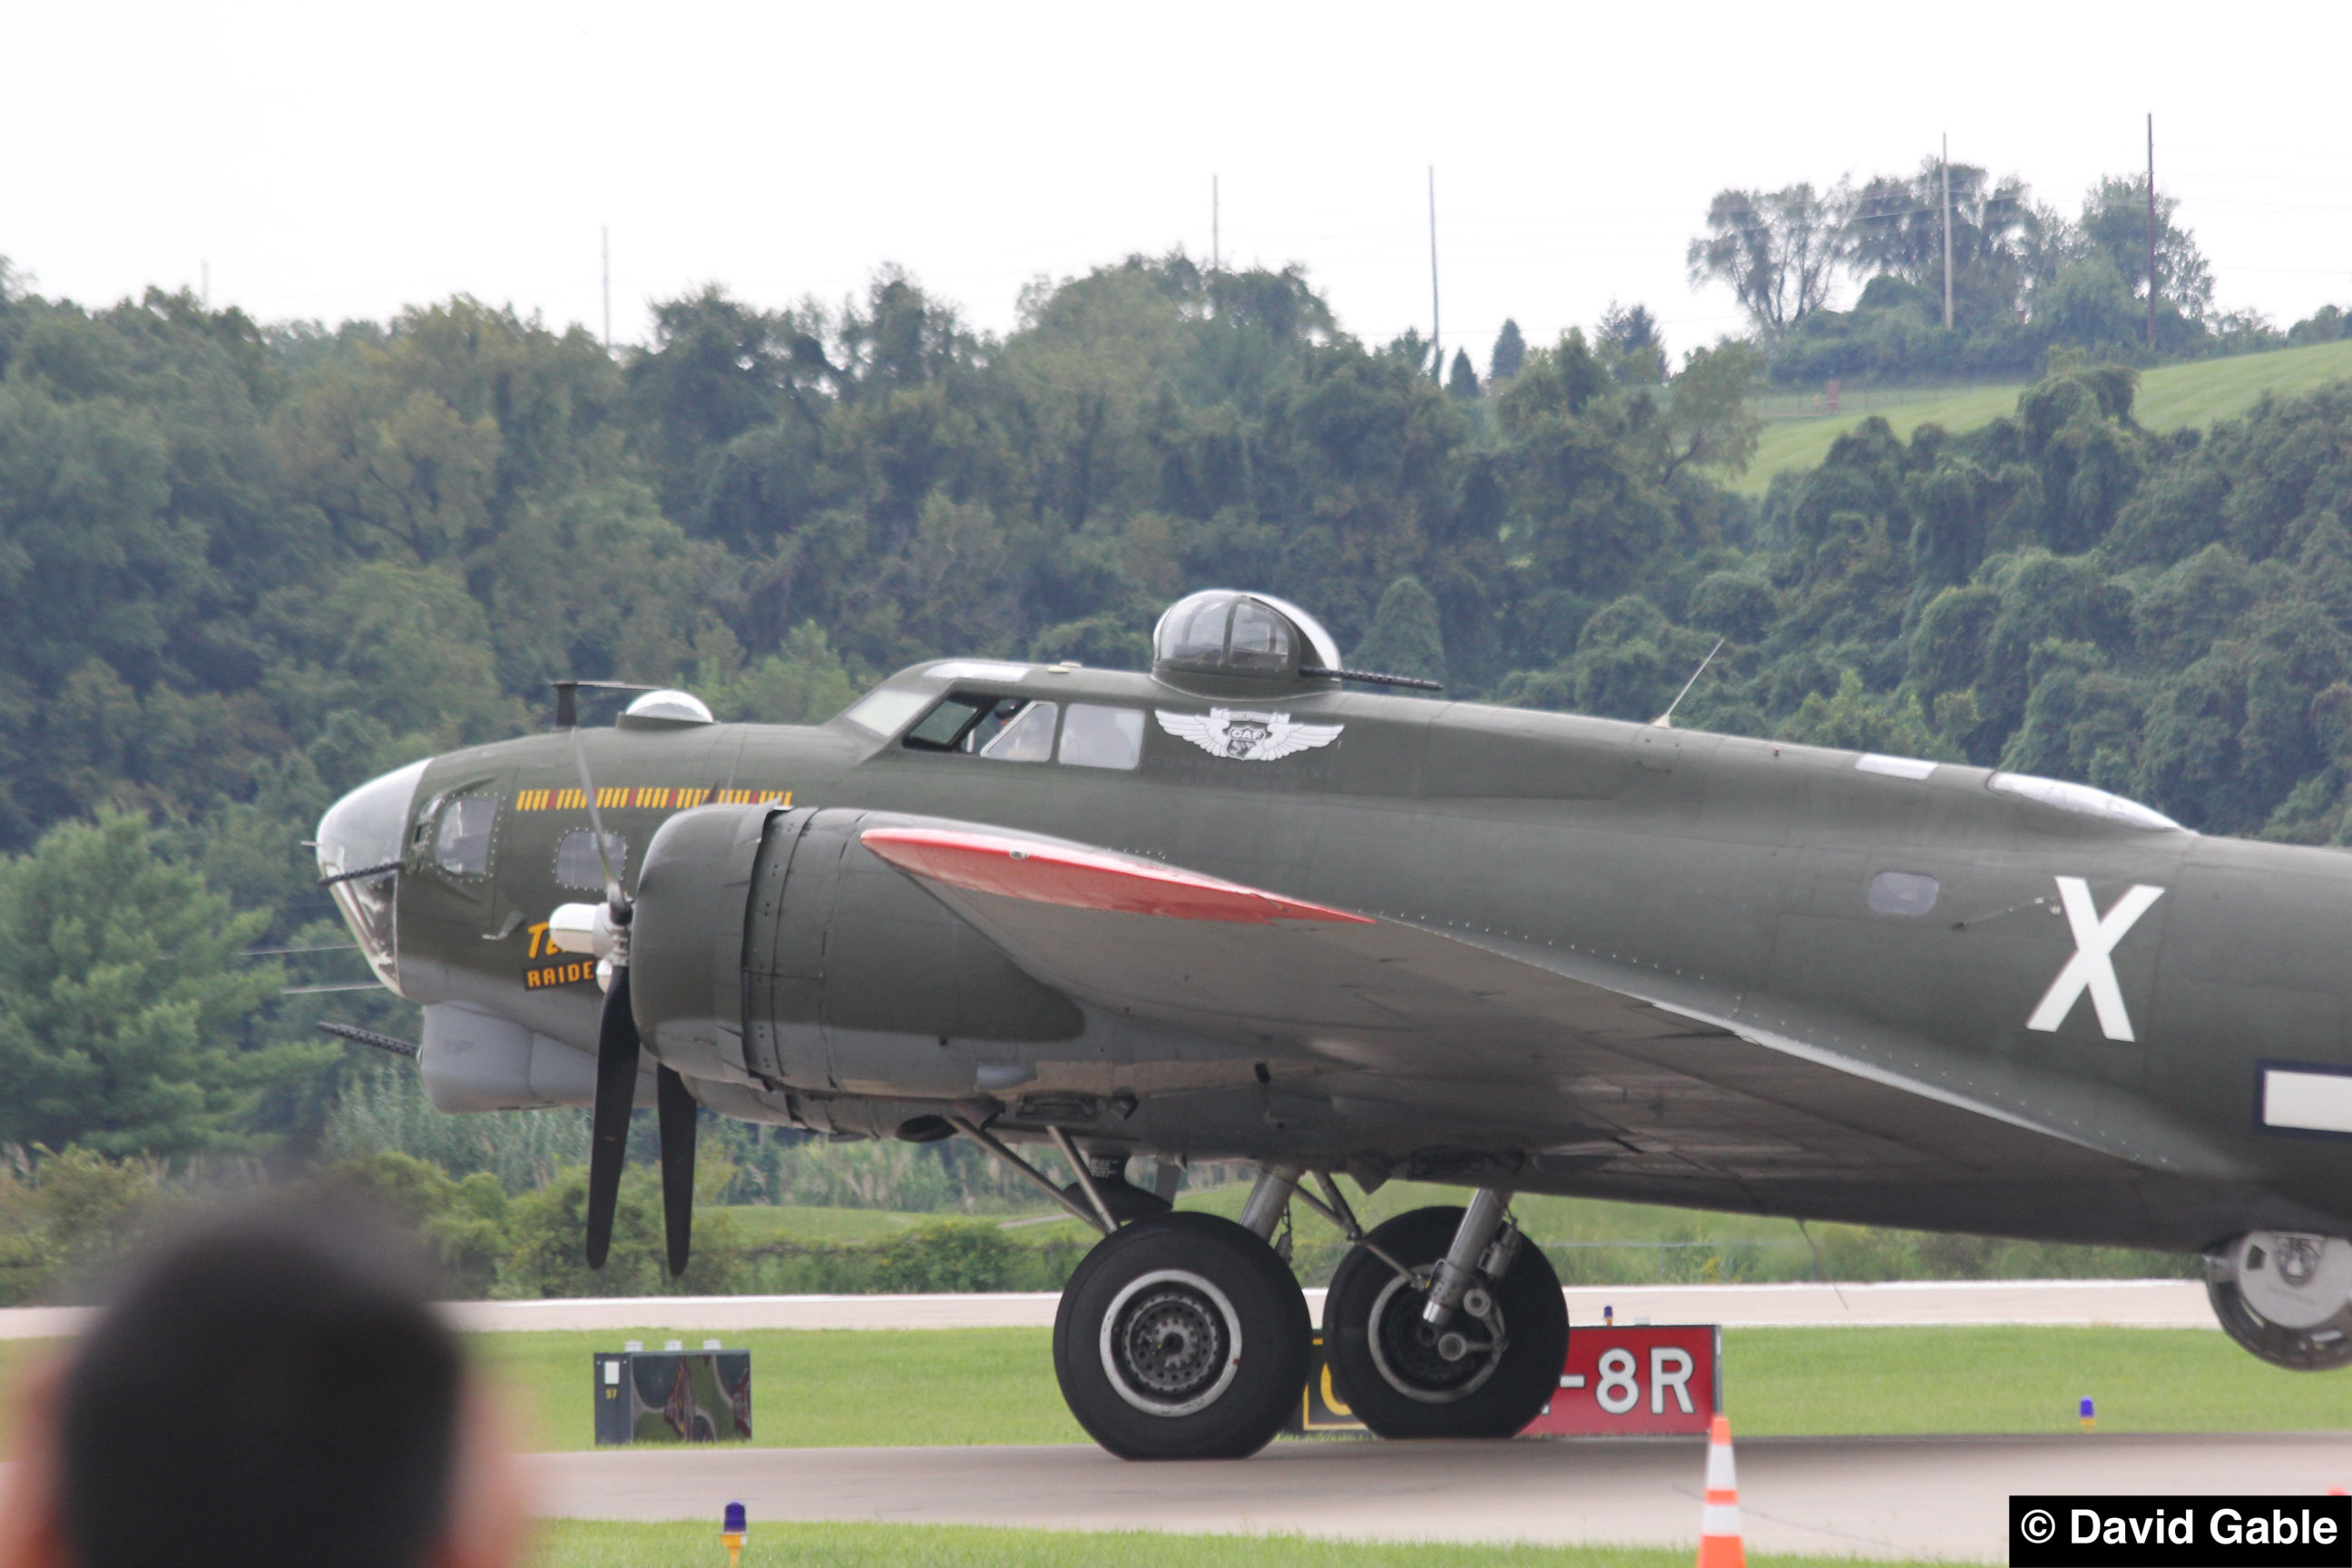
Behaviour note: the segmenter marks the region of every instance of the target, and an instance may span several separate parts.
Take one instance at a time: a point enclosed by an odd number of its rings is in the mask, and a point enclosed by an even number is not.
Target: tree
[[[1370,632],[1350,656],[1355,664],[1376,672],[1403,675],[1444,683],[1448,678],[1438,602],[1417,577],[1402,576],[1391,583],[1381,595]]]
[[[1949,167],[1950,237],[1955,325],[1979,329],[2014,316],[2028,280],[2026,258],[2038,220],[2025,182],[2012,175],[1995,182],[1983,167],[1956,163]],[[1913,285],[1940,302],[1944,278],[1945,169],[1941,160],[1930,154],[1913,176],[1876,176],[1855,195],[1847,266],[1859,279],[1887,273]]]
[[[2147,179],[2145,174],[2104,177],[2086,192],[2076,232],[2080,254],[2107,261],[2144,307],[2147,295],[2149,249]],[[2190,231],[2175,223],[2179,199],[2158,191],[2156,202],[2156,279],[2159,300],[2170,303],[2190,321],[2202,321],[2211,304],[2214,288],[2210,268]]]
[[[1447,390],[1450,395],[1464,401],[1475,400],[1481,395],[1478,378],[1465,351],[1458,349],[1451,366],[1447,380]]]
[[[1763,368],[1763,354],[1748,344],[1729,341],[1712,349],[1693,350],[1673,383],[1664,415],[1666,447],[1662,475],[1668,479],[1687,465],[1718,468],[1736,475],[1745,471],[1758,447],[1762,422],[1748,407],[1748,397]]]
[[[1714,280],[1726,284],[1759,327],[1771,333],[1785,330],[1829,301],[1835,269],[1845,255],[1853,197],[1844,182],[1819,193],[1807,182],[1769,192],[1727,189],[1715,195],[1706,216],[1707,233],[1690,241],[1685,258],[1693,282]]]
[[[264,1089],[337,1058],[335,1048],[301,1044],[247,1049],[240,1034],[284,982],[278,966],[242,959],[238,953],[268,922],[265,912],[236,913],[189,868],[166,862],[152,850],[145,823],[128,814],[110,812],[92,823],[68,823],[45,835],[32,855],[0,863],[0,1142],[59,1149],[80,1145],[106,1154],[180,1155],[248,1146],[236,1124]]]
[[[1502,381],[1517,374],[1525,358],[1527,343],[1515,319],[1507,318],[1490,352],[1489,378],[1493,381]]]
[[[1599,323],[1597,347],[1613,379],[1630,384],[1659,384],[1666,379],[1666,346],[1659,322],[1643,304],[1622,307],[1612,300]]]

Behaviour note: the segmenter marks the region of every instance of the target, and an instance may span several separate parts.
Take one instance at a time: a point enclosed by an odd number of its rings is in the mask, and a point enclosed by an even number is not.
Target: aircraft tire
[[[1312,1330],[1304,1295],[1290,1269],[1265,1241],[1229,1219],[1181,1210],[1140,1219],[1107,1237],[1082,1260],[1062,1294],[1054,1331],[1054,1365],[1066,1405],[1080,1424],[1107,1451],[1128,1459],[1241,1458],[1255,1454],[1275,1436],[1298,1405],[1307,1380]]]
[[[2235,1238],[2206,1257],[2209,1300],[2224,1332],[2242,1348],[2269,1363],[2295,1371],[2332,1371],[2352,1365],[2352,1240],[2294,1233],[2253,1232]]]
[[[1556,1390],[1568,1347],[1569,1321],[1557,1273],[1539,1247],[1524,1242],[1502,1279],[1481,1281],[1493,1296],[1506,1346],[1498,1355],[1470,1354],[1447,1363],[1420,1317],[1425,1299],[1371,1251],[1376,1246],[1411,1268],[1433,1268],[1445,1255],[1464,1210],[1433,1206],[1402,1215],[1378,1226],[1339,1266],[1327,1298],[1324,1317],[1325,1342],[1335,1390],[1370,1430],[1385,1438],[1513,1436],[1538,1414]],[[1478,1321],[1457,1313],[1456,1324],[1468,1333],[1484,1332]]]

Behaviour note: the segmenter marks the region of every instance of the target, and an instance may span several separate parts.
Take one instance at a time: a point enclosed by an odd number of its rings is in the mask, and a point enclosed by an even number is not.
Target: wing
[[[1873,1223],[2194,1247],[2221,1233],[2252,1192],[2237,1170],[2174,1126],[2068,1079],[1979,1059],[1940,1059],[1931,1041],[1874,1038],[1848,1018],[1823,1019],[1776,1004],[1770,1025],[1739,1016],[1739,1000],[1667,993],[1674,983],[1594,957],[1513,950],[1185,871],[1146,859],[1032,836],[939,823],[866,829],[865,847],[927,887],[1032,974],[1100,1012],[1211,1047],[1190,1058],[1279,1059],[1283,1071],[1246,1119],[1259,1136],[1286,1118],[1325,1149],[1382,1150],[1395,1170],[1443,1174],[1420,1163],[1439,1147],[1535,1150],[1520,1186],[1719,1208],[1835,1216]]]
[[[1179,713],[1155,709],[1155,717],[1163,730],[1171,735],[1189,742],[1210,752],[1222,753],[1224,746],[1224,722],[1209,715]]]
[[[1255,759],[1271,761],[1328,744],[1340,734],[1344,724],[1319,725],[1297,723],[1285,719],[1272,723],[1267,740],[1255,749]]]

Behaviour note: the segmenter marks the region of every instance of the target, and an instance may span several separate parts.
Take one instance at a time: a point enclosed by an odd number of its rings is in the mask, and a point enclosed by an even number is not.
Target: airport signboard
[[[1559,1436],[1705,1435],[1721,1405],[1721,1332],[1719,1325],[1635,1325],[1572,1327],[1559,1390],[1524,1435]]]
[[[1556,1395],[1521,1435],[1568,1436],[1705,1435],[1722,1404],[1720,1325],[1606,1324],[1573,1327]],[[1315,1336],[1308,1383],[1290,1433],[1360,1432],[1364,1429],[1334,1388],[1319,1333]]]

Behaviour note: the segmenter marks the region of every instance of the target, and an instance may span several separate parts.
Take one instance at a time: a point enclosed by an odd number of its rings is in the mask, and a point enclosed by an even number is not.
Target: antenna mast
[[[2147,115],[2147,223],[2148,254],[2147,311],[2147,344],[2152,353],[2156,347],[2158,233],[2153,144],[2153,111]]]
[[[1439,300],[1437,239],[1434,197],[1434,177],[1433,165],[1428,168],[1428,187],[1433,312],[1433,377],[1442,384],[1444,378]]]
[[[1944,273],[1944,327],[1948,332],[1954,325],[1952,267],[1952,214],[1948,156],[1948,136],[1947,132],[1944,137],[1941,166],[1942,194],[1941,219]]]

